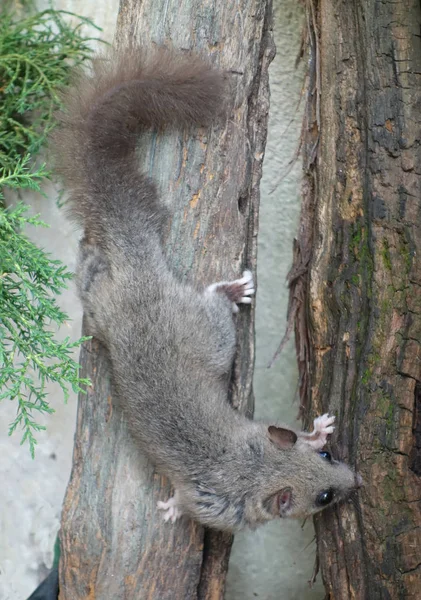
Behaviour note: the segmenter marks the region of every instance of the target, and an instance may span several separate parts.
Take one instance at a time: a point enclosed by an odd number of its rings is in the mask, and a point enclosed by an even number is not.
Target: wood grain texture
[[[121,0],[115,43],[122,45],[140,41],[144,44],[157,43],[184,49],[194,49],[228,72],[232,93],[229,119],[208,130],[145,136],[142,141],[140,165],[158,184],[163,201],[173,214],[166,236],[167,255],[172,266],[181,278],[205,285],[213,281],[237,276],[246,267],[255,270],[260,179],[265,145],[269,102],[268,67],[274,53],[271,34],[271,0],[246,0],[230,3],[220,1],[146,0]],[[86,395],[80,395],[73,468],[63,507],[61,534],[60,600],[93,599],[213,599],[222,599],[232,537],[204,530],[190,521],[183,520],[175,525],[164,524],[156,506],[157,499],[166,499],[170,492],[168,482],[159,477],[131,441],[117,403],[111,394],[106,353],[95,340],[84,345],[81,355],[82,376],[90,376],[92,384]],[[254,311],[246,308],[238,316],[238,350],[233,372],[231,400],[235,408],[252,416],[253,408],[252,378],[254,359]]]
[[[311,413],[334,412],[337,416],[337,429],[333,441],[334,453],[358,467],[366,484],[355,501],[322,513],[316,520],[320,564],[329,599],[343,600],[420,598],[421,582],[421,414],[421,150],[419,139],[421,128],[421,7],[417,0],[385,2],[378,0],[306,0],[308,45],[310,56],[306,120],[303,130],[304,168],[303,207],[290,295],[301,302],[296,314],[297,349],[301,373],[301,403],[309,420]]]

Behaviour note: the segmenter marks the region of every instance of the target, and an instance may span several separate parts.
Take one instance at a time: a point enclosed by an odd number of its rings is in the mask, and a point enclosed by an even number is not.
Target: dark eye
[[[330,504],[332,501],[334,497],[334,493],[333,489],[329,489],[322,492],[317,496],[316,501],[316,505],[320,507],[324,507]]]
[[[322,457],[328,461],[331,462],[332,460],[331,454],[329,452],[325,451],[320,451],[319,453],[321,457]]]

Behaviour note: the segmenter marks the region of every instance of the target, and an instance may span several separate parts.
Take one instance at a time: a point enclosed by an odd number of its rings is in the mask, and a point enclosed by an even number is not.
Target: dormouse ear
[[[282,518],[287,516],[292,504],[292,488],[287,487],[270,496],[264,503],[264,506],[269,513],[276,517],[278,516]]]
[[[292,431],[287,429],[274,426],[269,426],[268,429],[269,436],[271,441],[281,449],[289,449],[293,447],[297,440],[297,434]]]

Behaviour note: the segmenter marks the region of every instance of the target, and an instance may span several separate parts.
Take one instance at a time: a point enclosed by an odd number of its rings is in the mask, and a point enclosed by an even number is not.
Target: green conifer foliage
[[[54,123],[54,113],[60,102],[58,92],[69,80],[71,67],[82,62],[90,56],[89,38],[83,35],[82,25],[90,21],[62,11],[49,10],[32,13],[23,19],[11,14],[9,2],[0,11],[0,294],[0,401],[16,401],[16,417],[10,426],[9,434],[20,428],[23,432],[22,443],[27,442],[33,457],[36,443],[35,432],[46,428],[37,422],[37,414],[54,412],[48,401],[45,387],[48,381],[54,381],[62,388],[65,400],[71,387],[76,392],[89,382],[79,378],[78,365],[72,358],[73,351],[83,340],[57,339],[54,331],[69,318],[58,306],[56,299],[72,275],[61,262],[54,259],[28,239],[22,230],[28,225],[39,227],[45,226],[39,218],[28,216],[27,207],[20,203],[15,207],[7,208],[2,193],[7,187],[20,193],[26,189],[39,191],[42,180],[49,175],[44,164],[38,166],[34,160]],[[70,25],[70,18],[77,23]]]

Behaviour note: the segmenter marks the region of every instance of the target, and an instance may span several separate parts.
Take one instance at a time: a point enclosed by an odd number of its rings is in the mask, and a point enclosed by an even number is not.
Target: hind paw
[[[232,303],[233,307],[233,312],[236,313],[239,311],[238,304],[251,304],[252,300],[251,296],[255,295],[255,288],[251,271],[245,270],[243,274],[242,278],[229,282],[218,282],[211,285],[205,290],[209,293],[217,292],[225,294]]]

